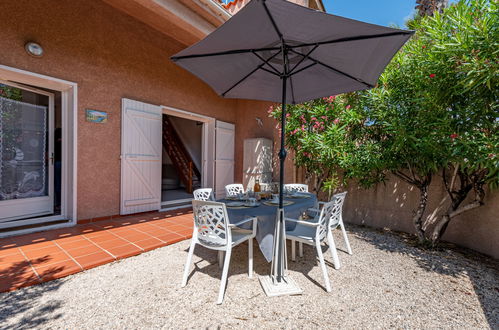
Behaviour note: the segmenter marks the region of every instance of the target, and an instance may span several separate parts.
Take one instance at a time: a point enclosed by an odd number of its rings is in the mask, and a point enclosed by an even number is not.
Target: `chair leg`
[[[231,248],[229,248],[225,253],[225,257],[221,281],[218,298],[217,303],[218,304],[222,304],[224,297],[225,290],[227,282],[228,271],[230,262],[231,252]]]
[[[299,257],[303,257],[303,243],[301,242],[299,242]]]
[[[330,248],[334,266],[335,269],[339,269],[341,265],[340,262],[337,252],[336,246],[333,238],[332,231],[330,230],[328,230],[327,238],[329,247]]]
[[[291,240],[291,259],[292,261],[296,261],[296,244],[295,240]]]
[[[224,251],[220,250],[218,252],[218,261],[219,269],[222,269],[223,268],[224,256]]]
[[[248,272],[249,278],[252,278],[253,276],[253,238],[250,238],[248,242],[248,255],[249,259],[248,264]]]
[[[324,258],[322,251],[321,245],[319,241],[316,241],[316,248],[319,259],[320,264],[323,274],[327,292],[332,292],[330,282],[325,263]]]
[[[183,277],[181,287],[185,287],[187,283],[187,280],[191,263],[192,262],[192,258],[196,243],[194,239],[192,239],[188,254],[187,260],[185,265]]]
[[[347,249],[348,254],[352,255],[352,252],[347,235],[344,225],[342,221],[341,220],[339,224],[343,235],[343,236]]]

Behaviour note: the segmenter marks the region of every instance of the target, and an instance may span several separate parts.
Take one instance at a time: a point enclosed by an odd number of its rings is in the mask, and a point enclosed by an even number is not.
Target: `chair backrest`
[[[209,201],[205,201],[193,200],[192,203],[195,229],[197,233],[197,239],[201,245],[209,247],[222,247],[227,245],[231,240],[231,232],[228,227],[229,222],[226,207],[224,203]]]
[[[290,192],[308,192],[308,185],[306,184],[292,183],[294,184],[285,184],[284,187],[284,191],[289,193]]]
[[[334,212],[335,207],[335,203],[334,201],[330,201],[330,202],[324,204],[321,210],[318,222],[319,222],[319,226],[317,227],[316,234],[316,238],[318,241],[322,241],[326,236],[329,230],[329,226],[331,217]]]
[[[333,195],[331,202],[334,203],[334,207],[331,213],[329,224],[329,228],[332,229],[336,228],[341,220],[342,214],[342,210],[344,202],[347,192],[344,192]]]
[[[201,189],[197,189],[193,192],[193,196],[195,200],[206,201],[214,201],[213,192],[212,188],[199,188]]]
[[[278,190],[279,183],[277,182],[272,182],[268,183],[260,183],[261,191],[262,192],[271,193]]]
[[[235,197],[241,194],[244,194],[244,188],[242,184],[228,184],[230,185],[226,185],[225,188],[226,197]]]

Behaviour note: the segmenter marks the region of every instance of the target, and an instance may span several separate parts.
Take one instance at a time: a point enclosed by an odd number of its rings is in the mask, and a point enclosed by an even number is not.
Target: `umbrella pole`
[[[284,169],[287,152],[285,148],[285,136],[286,114],[286,94],[287,72],[285,72],[282,78],[282,85],[281,122],[281,130],[280,139],[281,145],[279,153],[280,164],[279,193],[279,205],[277,217],[276,234],[274,243],[277,247],[276,253],[274,256],[277,268],[275,270],[274,277],[274,281],[281,282],[285,275],[284,273],[287,268],[285,264],[287,260],[286,250],[285,226],[283,205],[284,189]]]
[[[287,270],[286,236],[285,233],[285,224],[283,204],[284,190],[284,171],[285,161],[287,154],[285,147],[286,102],[286,94],[288,74],[287,69],[287,50],[283,44],[282,48],[283,56],[283,66],[284,72],[282,76],[282,92],[281,135],[281,147],[279,152],[280,166],[279,195],[279,206],[276,218],[276,222],[273,245],[273,256],[270,276],[260,277],[262,287],[268,296],[277,296],[284,295],[301,294],[302,291],[290,276],[286,274]]]

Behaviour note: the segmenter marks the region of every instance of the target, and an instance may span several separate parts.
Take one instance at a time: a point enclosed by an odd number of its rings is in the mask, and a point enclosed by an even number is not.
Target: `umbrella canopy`
[[[252,0],[233,17],[203,40],[173,56],[172,60],[207,83],[222,97],[282,102],[281,127],[280,178],[279,207],[274,236],[273,258],[270,277],[261,280],[267,295],[295,294],[302,292],[286,274],[286,252],[283,201],[284,164],[286,156],[285,145],[285,124],[286,104],[294,104],[317,98],[365,89],[373,87],[387,64],[404,43],[409,39],[413,32],[374,25],[320,12],[282,0]]]
[[[172,60],[204,81],[223,97],[281,102],[283,65],[283,44],[287,49],[288,71],[289,78],[286,85],[286,103],[290,104],[299,103],[320,97],[340,94],[373,87],[387,64],[403,44],[409,39],[413,32],[375,25],[349,19],[314,10],[283,0],[252,0],[229,20],[203,40],[173,56]]]

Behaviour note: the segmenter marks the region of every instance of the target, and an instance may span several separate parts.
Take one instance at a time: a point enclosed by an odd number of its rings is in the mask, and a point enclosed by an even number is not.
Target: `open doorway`
[[[163,114],[163,134],[162,147],[163,147],[162,162],[161,201],[162,207],[175,207],[191,204],[193,190],[200,188],[203,184],[203,142],[204,122],[175,116],[167,114]]]

